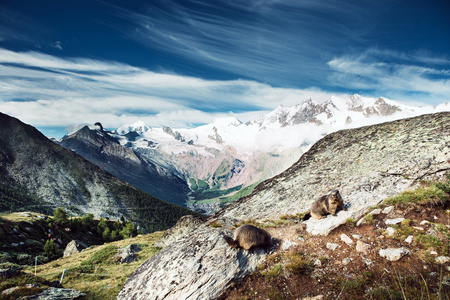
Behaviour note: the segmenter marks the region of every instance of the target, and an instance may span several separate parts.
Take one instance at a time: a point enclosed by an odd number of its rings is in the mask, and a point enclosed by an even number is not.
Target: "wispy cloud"
[[[287,86],[308,87],[317,86],[327,72],[326,59],[334,50],[347,42],[358,40],[368,28],[364,24],[354,26],[355,22],[364,18],[364,9],[339,1],[271,1],[266,0],[250,1],[199,1],[165,1],[163,7],[157,6],[158,0],[140,12],[117,8],[117,14],[133,25],[117,27],[127,36],[151,48],[170,53],[187,61],[226,71],[260,81]]]
[[[233,115],[245,121],[257,112],[261,113],[271,110],[280,104],[293,105],[311,97],[319,101],[325,101],[330,95],[319,90],[304,90],[277,88],[252,81],[241,80],[223,81],[214,81],[171,74],[154,73],[148,70],[114,62],[73,58],[64,59],[36,52],[27,52],[23,53],[0,49],[0,111],[17,117],[36,126],[57,126],[61,127],[79,123],[92,123],[100,121],[107,127],[117,127],[140,119],[153,126],[167,125],[177,127],[184,127],[195,124],[212,122],[215,118]]]
[[[359,55],[349,55],[336,58],[327,63],[334,72],[329,76],[329,80],[336,85],[349,89],[353,89],[369,91],[376,91],[384,96],[406,101],[424,101],[427,97],[429,103],[437,104],[450,101],[450,61],[444,57],[435,57],[431,56],[427,53],[419,53],[407,54],[395,51],[381,51],[377,49],[370,49]]]

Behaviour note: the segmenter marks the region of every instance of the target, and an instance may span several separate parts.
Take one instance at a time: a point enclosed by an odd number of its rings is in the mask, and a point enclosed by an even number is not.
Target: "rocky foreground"
[[[339,189],[348,210],[340,212],[337,217],[330,217],[319,221],[311,220],[305,223],[308,235],[327,235],[335,228],[349,220],[357,220],[369,212],[369,207],[376,205],[385,199],[416,187],[422,180],[442,180],[450,168],[450,113],[439,113],[372,126],[336,132],[325,137],[317,143],[290,168],[278,176],[260,184],[251,195],[227,207],[190,233],[169,245],[156,255],[144,263],[130,276],[119,294],[118,299],[211,299],[219,297],[224,291],[256,270],[265,261],[272,250],[268,251],[261,249],[251,252],[233,249],[227,245],[224,237],[232,235],[233,226],[243,222],[275,223],[279,220],[307,211],[314,200],[332,189]],[[280,234],[278,247],[289,249],[293,242]],[[350,238],[356,243],[356,238]]]

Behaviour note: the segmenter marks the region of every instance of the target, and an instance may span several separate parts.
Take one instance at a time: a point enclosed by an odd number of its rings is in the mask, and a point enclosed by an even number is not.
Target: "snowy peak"
[[[135,132],[141,135],[146,132],[150,131],[151,129],[152,128],[148,126],[142,121],[138,121],[134,123],[129,125],[125,125],[121,127],[116,130],[116,133],[120,135],[126,135],[126,134],[131,132]]]

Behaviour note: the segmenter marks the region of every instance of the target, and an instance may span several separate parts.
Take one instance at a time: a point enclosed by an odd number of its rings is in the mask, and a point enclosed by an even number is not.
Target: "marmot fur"
[[[229,237],[225,237],[229,245],[235,248],[241,247],[246,250],[249,250],[258,247],[268,247],[272,246],[272,238],[268,232],[255,226],[246,224],[239,227],[235,230],[234,235],[234,240]]]
[[[329,194],[322,196],[315,201],[313,203],[311,207],[311,211],[310,213],[312,217],[316,219],[322,219],[325,215],[329,214],[336,215],[337,209],[345,210],[343,200],[338,190],[332,190]]]

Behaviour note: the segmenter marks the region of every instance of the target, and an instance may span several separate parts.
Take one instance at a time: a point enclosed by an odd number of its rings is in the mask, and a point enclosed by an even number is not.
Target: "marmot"
[[[234,235],[234,240],[229,237],[225,238],[229,245],[235,248],[241,247],[246,250],[249,250],[256,247],[272,247],[272,238],[268,232],[255,226],[246,224],[239,227],[235,230]]]
[[[320,197],[320,198],[313,202],[310,213],[312,217],[316,219],[322,219],[325,215],[329,214],[336,215],[337,209],[345,210],[343,200],[338,190],[333,190],[328,194]]]

